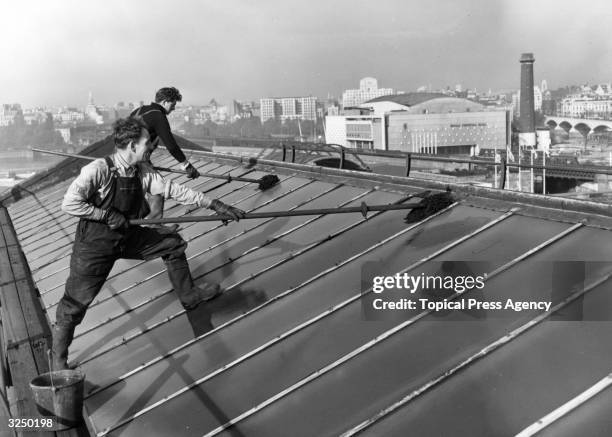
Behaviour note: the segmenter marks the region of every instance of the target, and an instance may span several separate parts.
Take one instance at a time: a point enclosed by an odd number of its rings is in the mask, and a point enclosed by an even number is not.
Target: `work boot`
[[[207,302],[221,295],[222,291],[219,284],[204,283],[203,287],[194,286],[191,291],[186,298],[182,299],[181,302],[183,306],[186,310],[191,310],[196,308],[199,304],[203,302]]]
[[[185,309],[190,310],[195,308],[202,302],[210,301],[221,294],[221,290],[219,284],[209,284],[205,283],[202,287],[197,287],[193,282],[188,263],[184,254],[179,257],[165,260],[168,275],[174,289],[177,293],[180,301]]]
[[[52,337],[52,369],[53,371],[70,369],[67,363],[68,353],[68,348],[72,342],[74,334],[75,327],[71,326],[55,325],[53,329]]]

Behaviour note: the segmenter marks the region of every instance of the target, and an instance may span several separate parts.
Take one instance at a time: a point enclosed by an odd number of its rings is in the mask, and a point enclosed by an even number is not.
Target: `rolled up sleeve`
[[[104,162],[100,160],[96,160],[82,168],[78,177],[72,182],[64,196],[61,207],[64,212],[77,217],[95,220],[101,220],[104,213],[102,209],[95,207],[91,201],[97,190],[101,187],[104,177]]]
[[[197,205],[204,208],[209,208],[212,202],[212,199],[199,192],[184,186],[165,179],[160,173],[156,171],[148,164],[141,164],[142,183],[145,191],[153,195],[163,195],[164,199],[172,199],[183,205]]]

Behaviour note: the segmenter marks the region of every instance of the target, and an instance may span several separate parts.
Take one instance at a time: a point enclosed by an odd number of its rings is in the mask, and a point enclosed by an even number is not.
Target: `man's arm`
[[[169,180],[164,179],[162,175],[153,169],[151,165],[147,163],[141,163],[140,167],[142,178],[143,189],[147,192],[153,195],[163,195],[164,199],[172,199],[184,205],[197,205],[204,208],[209,208],[213,200],[202,193],[191,189],[180,184],[177,184]]]
[[[171,131],[169,123],[165,114],[160,111],[152,111],[148,114],[147,121],[149,125],[157,134],[161,139],[171,155],[180,163],[186,163],[187,159],[181,149],[178,145]]]
[[[61,208],[64,212],[77,217],[100,221],[104,221],[104,210],[96,207],[90,201],[98,189],[101,188],[108,170],[103,160],[95,160],[82,168],[80,174],[70,185],[63,199]]]
[[[199,192],[193,190],[187,187],[166,180],[147,163],[142,163],[140,166],[142,177],[142,183],[144,190],[153,195],[161,194],[166,199],[173,199],[182,204],[196,204],[201,207],[211,209],[219,214],[228,215],[234,220],[238,221],[245,216],[245,212],[230,205],[225,204],[217,199],[212,199]]]

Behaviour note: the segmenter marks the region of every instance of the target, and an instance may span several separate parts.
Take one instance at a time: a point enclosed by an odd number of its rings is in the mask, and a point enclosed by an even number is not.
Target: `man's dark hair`
[[[160,103],[164,101],[174,102],[178,102],[182,101],[182,96],[177,88],[173,87],[165,87],[160,89],[156,92],[155,99],[155,103]]]
[[[136,117],[125,118],[117,119],[113,124],[113,135],[116,146],[121,149],[126,148],[130,141],[137,142],[140,138],[142,134],[142,129],[148,129],[141,119]]]

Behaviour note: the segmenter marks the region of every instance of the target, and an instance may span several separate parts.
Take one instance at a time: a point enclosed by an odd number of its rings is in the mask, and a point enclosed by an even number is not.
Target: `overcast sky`
[[[207,103],[213,97],[224,104],[233,99],[258,99],[265,96],[340,95],[345,88],[357,88],[360,77],[375,76],[381,86],[410,92],[425,84],[435,88],[458,84],[481,91],[519,88],[519,58],[522,51],[535,53],[535,82],[546,79],[551,89],[570,84],[612,82],[612,3],[607,0],[384,0],[373,1],[349,0],[226,0],[222,2],[205,0],[87,0],[0,0],[0,51],[3,61],[0,70],[0,103],[18,102],[25,106],[44,105],[86,105],[89,90],[97,103],[112,105],[119,101],[151,101],[157,87],[173,85],[180,89],[187,104]]]

